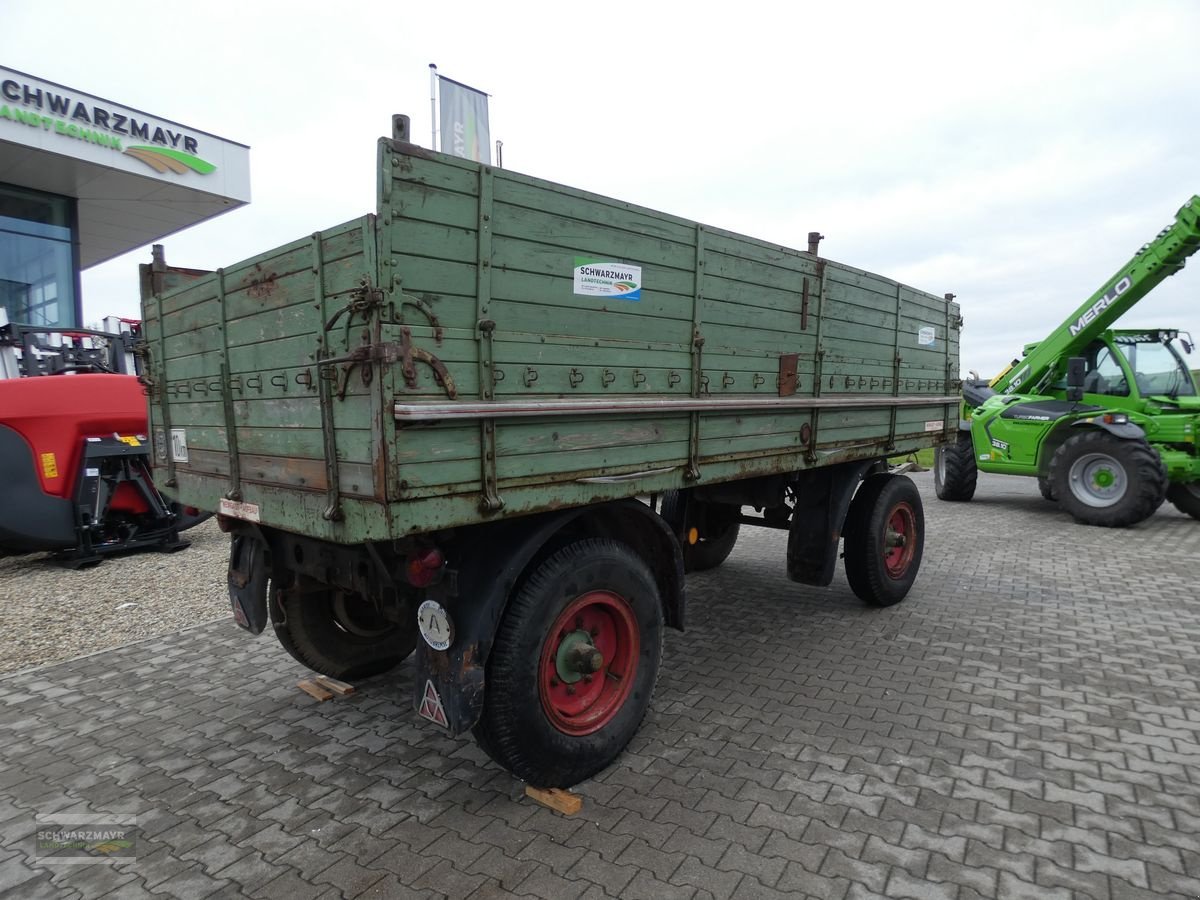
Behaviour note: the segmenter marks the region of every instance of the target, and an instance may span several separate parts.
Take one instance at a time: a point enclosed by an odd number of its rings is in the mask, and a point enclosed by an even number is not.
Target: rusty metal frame
[[[900,348],[902,303],[902,285],[897,283],[896,287],[895,320],[895,327],[893,349],[893,385],[892,396],[899,396],[899,382],[902,359]],[[897,421],[897,407],[892,407],[890,415],[887,449],[895,449],[895,444]]]
[[[490,317],[492,237],[491,222],[494,198],[494,175],[490,166],[481,166],[479,172],[479,186],[477,232],[476,303],[476,321],[478,348],[478,376],[481,405],[486,409],[495,401],[495,369],[493,344],[495,323]],[[481,419],[480,428],[481,491],[480,508],[484,513],[500,511],[505,503],[497,491],[497,455],[496,426],[494,420],[485,414]]]
[[[337,370],[331,365],[332,353],[328,345],[329,331],[324,329],[320,334],[316,357],[318,400],[320,408],[327,483],[326,488],[327,504],[322,516],[327,521],[341,521],[343,517],[340,498],[340,479],[333,405],[333,386],[327,372],[332,371],[336,378]],[[321,233],[312,234],[312,261],[314,280],[314,298],[320,319],[326,322],[323,251]]]

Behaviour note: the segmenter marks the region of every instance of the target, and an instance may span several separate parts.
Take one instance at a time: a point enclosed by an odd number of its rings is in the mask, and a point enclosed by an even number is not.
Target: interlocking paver
[[[799,897],[1138,897],[1200,895],[1200,690],[1193,662],[1200,654],[1200,602],[1188,560],[1200,557],[1200,527],[1170,508],[1126,531],[1078,528],[1021,480],[985,477],[972,504],[942,504],[931,498],[929,477],[919,475],[929,530],[922,573],[908,602],[886,610],[865,610],[848,592],[840,572],[829,591],[794,585],[782,574],[786,535],[749,529],[724,567],[689,577],[689,634],[668,634],[660,687],[642,730],[616,765],[580,787],[584,812],[570,819],[535,805],[467,739],[451,739],[411,717],[408,669],[361,684],[354,697],[317,705],[294,690],[300,669],[270,640],[252,641],[223,622],[1,680],[0,703],[0,885],[25,896],[125,896],[452,897]],[[56,871],[28,866],[34,813],[136,811],[140,828],[137,864]]]

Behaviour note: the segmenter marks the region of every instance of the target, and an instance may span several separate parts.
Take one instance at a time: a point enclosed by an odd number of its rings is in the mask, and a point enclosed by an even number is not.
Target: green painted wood
[[[244,501],[259,504],[264,523],[343,543],[379,539],[683,486],[691,463],[707,483],[928,447],[952,435],[952,402],[892,410],[888,398],[956,394],[958,306],[873,273],[582,190],[381,140],[377,212],[224,268],[224,306],[212,275],[143,298],[153,361],[160,373],[152,401],[152,423],[187,429],[193,459],[174,466],[179,498],[210,509],[225,495],[236,467]],[[460,402],[566,399],[689,397],[697,358],[699,398],[775,397],[781,354],[797,354],[798,396],[878,398],[871,408],[788,409],[713,413],[667,413],[399,423],[390,416],[395,402],[449,402],[449,388],[422,357],[428,353],[450,374]],[[641,300],[576,295],[572,274],[578,256],[641,267]],[[482,513],[483,483],[492,471],[502,509]],[[801,428],[819,421],[815,447],[800,444]],[[349,355],[378,339],[369,367]],[[597,484],[586,479],[648,472],[618,484]],[[323,519],[332,499],[340,502],[342,521]],[[932,347],[918,343],[923,326],[936,329]],[[407,374],[401,356],[405,344],[416,354]],[[801,313],[805,280],[810,301],[807,322]],[[224,421],[227,393],[233,425]]]

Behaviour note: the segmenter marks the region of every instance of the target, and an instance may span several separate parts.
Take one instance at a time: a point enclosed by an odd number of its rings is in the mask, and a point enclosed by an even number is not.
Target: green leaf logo
[[[143,145],[125,148],[125,154],[130,155],[148,165],[162,175],[169,171],[177,174],[184,174],[189,170],[205,176],[216,170],[216,166],[198,157],[174,150]]]

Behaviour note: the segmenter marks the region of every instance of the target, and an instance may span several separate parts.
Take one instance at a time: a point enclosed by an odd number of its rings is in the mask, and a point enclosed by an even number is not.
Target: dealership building
[[[0,66],[0,304],[11,322],[67,328],[83,326],[80,271],[250,202],[249,147],[173,121]]]

